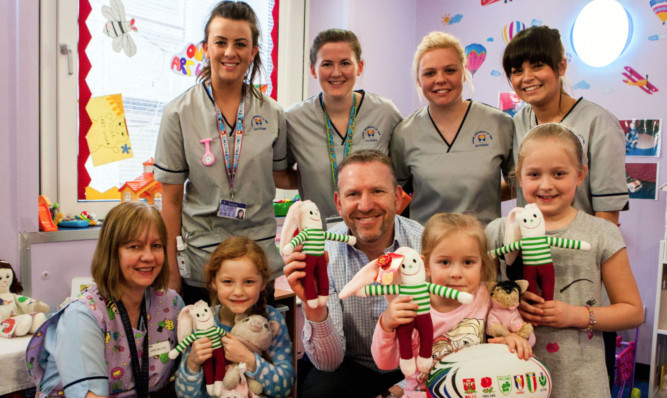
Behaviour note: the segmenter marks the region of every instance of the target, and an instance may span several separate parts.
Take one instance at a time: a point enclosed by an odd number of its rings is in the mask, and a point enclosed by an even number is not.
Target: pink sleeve
[[[399,359],[398,340],[395,331],[391,333],[388,333],[383,330],[380,324],[380,320],[382,319],[382,314],[376,325],[373,336],[371,348],[371,352],[374,360],[379,369],[388,370],[392,370],[397,368],[399,364]]]

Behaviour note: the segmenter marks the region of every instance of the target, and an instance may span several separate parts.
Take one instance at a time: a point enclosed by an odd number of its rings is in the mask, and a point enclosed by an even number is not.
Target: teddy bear
[[[11,265],[4,260],[0,260],[0,336],[6,337],[10,337],[14,336],[18,337],[23,336],[29,333],[34,333],[46,320],[46,314],[50,309],[48,305],[37,300],[20,295],[23,291],[22,285],[18,280]]]
[[[528,286],[528,281],[524,280],[511,281],[492,282],[487,285],[492,299],[492,306],[487,319],[486,333],[494,337],[500,337],[505,336],[511,333],[515,333],[524,339],[528,340],[534,329],[531,324],[524,322],[518,310],[520,299],[520,295],[525,292]]]
[[[168,353],[169,359],[174,359],[196,340],[203,337],[208,337],[212,344],[213,352],[213,356],[204,362],[203,367],[206,386],[206,390],[209,395],[218,397],[222,394],[223,380],[227,365],[221,340],[226,334],[225,330],[217,326],[215,322],[213,313],[205,301],[200,300],[193,305],[188,305],[183,308],[179,314],[178,319],[177,335],[179,342],[177,346]]]
[[[322,230],[322,222],[319,210],[313,201],[307,201],[297,202],[290,207],[286,216],[281,233],[281,255],[286,256],[291,254],[296,246],[303,243],[303,251],[306,255],[306,261],[305,275],[302,281],[307,304],[311,309],[326,305],[329,293],[329,283],[327,271],[327,261],[324,252],[324,244],[325,240],[344,242],[352,246],[356,244],[356,238],[351,235],[336,234]],[[294,236],[298,228],[299,233]]]
[[[251,351],[261,356],[263,352],[267,351],[271,345],[272,339],[280,331],[280,324],[275,321],[269,321],[264,317],[256,314],[248,316],[244,314],[238,314],[235,319],[235,323],[230,332],[236,339],[240,341]],[[237,389],[245,380],[251,393],[258,396],[262,393],[263,387],[261,383],[254,379],[249,377],[245,378],[243,374],[245,370],[246,363],[229,364],[223,381],[224,387],[229,390]]]

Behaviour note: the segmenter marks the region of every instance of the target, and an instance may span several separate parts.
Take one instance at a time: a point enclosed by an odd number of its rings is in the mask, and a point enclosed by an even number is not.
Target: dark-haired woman
[[[576,99],[566,93],[563,87],[563,79],[568,66],[559,32],[546,26],[535,26],[519,32],[510,42],[504,51],[503,60],[503,68],[515,92],[527,105],[514,116],[515,128],[514,153],[518,153],[518,147],[526,133],[539,124],[552,122],[563,123],[579,137],[584,150],[584,162],[589,168],[588,174],[576,193],[574,207],[593,215],[607,219],[618,225],[618,211],[627,209],[629,197],[625,177],[625,141],[624,134],[617,119],[608,111],[596,104],[582,98]],[[524,204],[520,190],[517,190],[519,206]]]
[[[215,247],[228,237],[240,235],[253,239],[266,251],[273,279],[284,265],[275,246],[276,225],[272,205],[275,194],[274,176],[279,179],[287,166],[284,113],[277,103],[257,90],[252,83],[261,68],[258,43],[260,33],[257,16],[245,2],[222,1],[214,8],[206,25],[202,44],[208,63],[199,76],[199,83],[165,106],[157,144],[155,160],[155,178],[163,184],[163,214],[169,235],[167,244],[172,273],[170,287],[181,290],[181,280],[176,264],[177,251],[176,240],[180,235],[185,243],[183,296],[187,305],[200,299],[209,300],[202,274],[203,268]],[[244,218],[236,217],[243,210]]]
[[[339,215],[332,196],[336,188],[336,165],[352,151],[363,149],[376,149],[387,154],[391,136],[395,127],[403,119],[394,104],[389,100],[363,90],[354,90],[356,79],[363,72],[364,62],[361,58],[361,45],[354,32],[338,29],[327,29],[317,35],[310,50],[310,68],[312,76],[317,80],[323,92],[287,109],[288,147],[290,165],[297,164],[297,178],[300,198],[312,200],[319,208],[323,221],[328,217]]]

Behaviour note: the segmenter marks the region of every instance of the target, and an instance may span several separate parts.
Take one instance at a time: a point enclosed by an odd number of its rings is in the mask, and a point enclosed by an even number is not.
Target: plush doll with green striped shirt
[[[406,377],[412,376],[417,370],[423,373],[429,373],[432,363],[433,327],[430,312],[430,293],[446,298],[456,300],[463,304],[470,304],[473,300],[473,295],[447,287],[427,282],[424,263],[420,255],[416,250],[406,247],[401,247],[394,252],[383,256],[364,267],[383,267],[395,257],[402,257],[399,269],[400,279],[400,284],[372,284],[358,288],[360,279],[356,276],[341,290],[340,299],[348,298],[352,293],[360,297],[384,295],[394,295],[411,296],[414,302],[418,304],[417,314],[413,321],[399,326],[396,330],[399,345],[400,361],[400,369]],[[418,332],[420,341],[419,354],[415,364],[412,348],[412,335],[415,328]],[[358,274],[363,279],[366,272],[363,268]]]
[[[323,230],[321,217],[318,207],[311,201],[307,201],[297,202],[290,207],[286,216],[281,235],[281,253],[285,256],[291,254],[296,246],[303,244],[303,251],[306,255],[306,261],[305,276],[302,281],[308,306],[315,308],[326,305],[329,294],[329,281],[327,271],[327,261],[324,252],[324,240],[330,240],[342,242],[352,245],[356,245],[356,238],[351,235],[343,235],[331,233]],[[297,227],[300,232],[294,237]]]
[[[544,218],[542,213],[536,204],[527,204],[524,208],[516,207],[508,214],[505,236],[505,245],[489,252],[492,257],[496,257],[502,254],[506,256],[506,264],[512,264],[517,256],[513,253],[520,250],[524,266],[523,271],[523,278],[529,281],[528,291],[538,294],[538,285],[541,289],[543,298],[548,301],[553,300],[555,280],[555,274],[551,250],[551,246],[562,248],[587,251],[591,249],[591,245],[587,242],[551,236],[546,236],[546,228]]]

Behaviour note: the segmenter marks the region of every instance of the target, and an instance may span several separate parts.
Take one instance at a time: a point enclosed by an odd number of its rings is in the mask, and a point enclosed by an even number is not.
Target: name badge
[[[159,356],[159,355],[168,353],[171,349],[169,341],[167,340],[168,341],[164,341],[149,345],[149,355],[150,357]]]
[[[234,219],[241,221],[245,219],[245,216],[247,208],[246,204],[242,203],[225,200],[221,200],[220,205],[217,216],[220,217]]]

